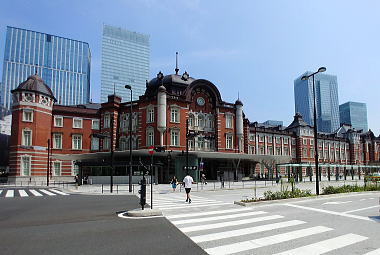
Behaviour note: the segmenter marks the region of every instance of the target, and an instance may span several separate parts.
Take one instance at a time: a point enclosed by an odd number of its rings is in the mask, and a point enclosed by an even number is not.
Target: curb
[[[140,208],[132,210],[125,212],[126,216],[133,217],[144,217],[157,216],[161,216],[163,215],[161,211],[162,210],[157,209],[153,209],[147,208],[143,210]]]
[[[316,196],[316,195],[308,197],[294,198],[284,199],[272,200],[268,200],[253,202],[248,202],[234,201],[234,204],[247,207],[254,206],[258,205],[257,206],[266,204],[287,203],[297,201],[301,201],[315,199],[326,199],[330,198],[346,196],[347,195],[352,196],[356,196],[373,193],[374,194],[380,194],[380,191],[369,191],[365,192],[356,192],[342,193],[326,195],[322,195]]]

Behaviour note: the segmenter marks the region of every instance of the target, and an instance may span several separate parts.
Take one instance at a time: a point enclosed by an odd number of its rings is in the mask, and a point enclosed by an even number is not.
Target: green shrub
[[[272,191],[268,191],[264,192],[264,199],[267,200],[272,200],[285,199],[292,198],[303,197],[312,196],[311,190],[301,190],[297,188],[296,187],[293,191],[283,190],[274,192]]]
[[[322,195],[332,194],[341,193],[355,192],[368,191],[380,191],[380,185],[372,184],[368,185],[368,184],[364,186],[352,185],[345,185],[337,187],[329,186],[323,188],[322,191]]]

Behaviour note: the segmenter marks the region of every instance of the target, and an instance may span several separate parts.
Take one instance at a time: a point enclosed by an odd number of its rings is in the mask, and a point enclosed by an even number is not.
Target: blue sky
[[[369,127],[379,136],[380,130],[379,97],[380,41],[379,26],[380,1],[321,0],[317,1],[299,0],[226,1],[216,0],[203,1],[177,0],[130,0],[90,0],[36,0],[32,1],[10,0],[2,0],[0,11],[0,56],[2,64],[6,25],[15,26],[89,42],[92,53],[92,63],[91,86],[94,101],[99,101],[101,54],[101,36],[103,23],[121,27],[150,35],[151,51],[150,75],[152,79],[160,70],[165,74],[173,73],[175,66],[175,52],[179,51],[179,66],[181,74],[186,70],[192,77],[208,79],[218,87],[224,101],[234,102],[239,94],[244,106],[244,112],[251,121],[262,122],[269,119],[282,120],[286,126],[291,122],[294,114],[294,101],[293,80],[307,70],[316,70],[321,66],[325,66],[329,74],[338,75],[339,104],[349,101],[365,102],[367,106]]]

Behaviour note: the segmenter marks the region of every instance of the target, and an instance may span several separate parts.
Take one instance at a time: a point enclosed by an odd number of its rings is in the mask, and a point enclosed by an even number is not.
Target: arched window
[[[146,146],[153,146],[154,144],[154,129],[152,127],[148,127],[146,133]]]
[[[204,127],[205,121],[204,116],[203,114],[199,114],[198,117],[198,128],[203,129]]]
[[[194,126],[194,119],[195,119],[193,114],[189,114],[189,120],[188,118],[189,127],[193,128]]]

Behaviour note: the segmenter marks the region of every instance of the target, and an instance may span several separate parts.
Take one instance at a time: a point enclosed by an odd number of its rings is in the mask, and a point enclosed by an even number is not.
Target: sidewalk
[[[287,178],[283,178],[282,187],[281,182],[277,183],[274,181],[254,181],[234,182],[224,181],[224,188],[222,188],[221,182],[210,182],[206,185],[201,183],[193,184],[192,192],[206,192],[223,191],[227,192],[230,190],[235,190],[248,191],[251,195],[256,188],[256,196],[261,197],[265,191],[270,190],[275,191],[283,189],[291,190],[291,184],[287,182]],[[132,192],[129,192],[129,184],[115,184],[113,187],[113,193],[110,192],[110,184],[96,184],[92,185],[70,186],[64,189],[72,193],[102,195],[137,195],[141,185],[133,184],[132,188]],[[356,179],[352,180],[350,179],[337,181],[333,180],[329,181],[325,180],[320,181],[320,192],[322,192],[322,188],[328,186],[341,186],[346,184],[351,185],[364,185],[363,177],[361,180]],[[153,185],[153,193],[158,194],[165,194],[173,192],[170,184],[159,184],[157,185]],[[302,190],[309,189],[314,193],[316,184],[315,181],[311,182],[305,179],[304,181],[295,183],[295,187]],[[184,192],[184,188],[180,185],[178,185],[176,191],[178,193]],[[147,194],[150,194],[151,185],[147,185]]]

